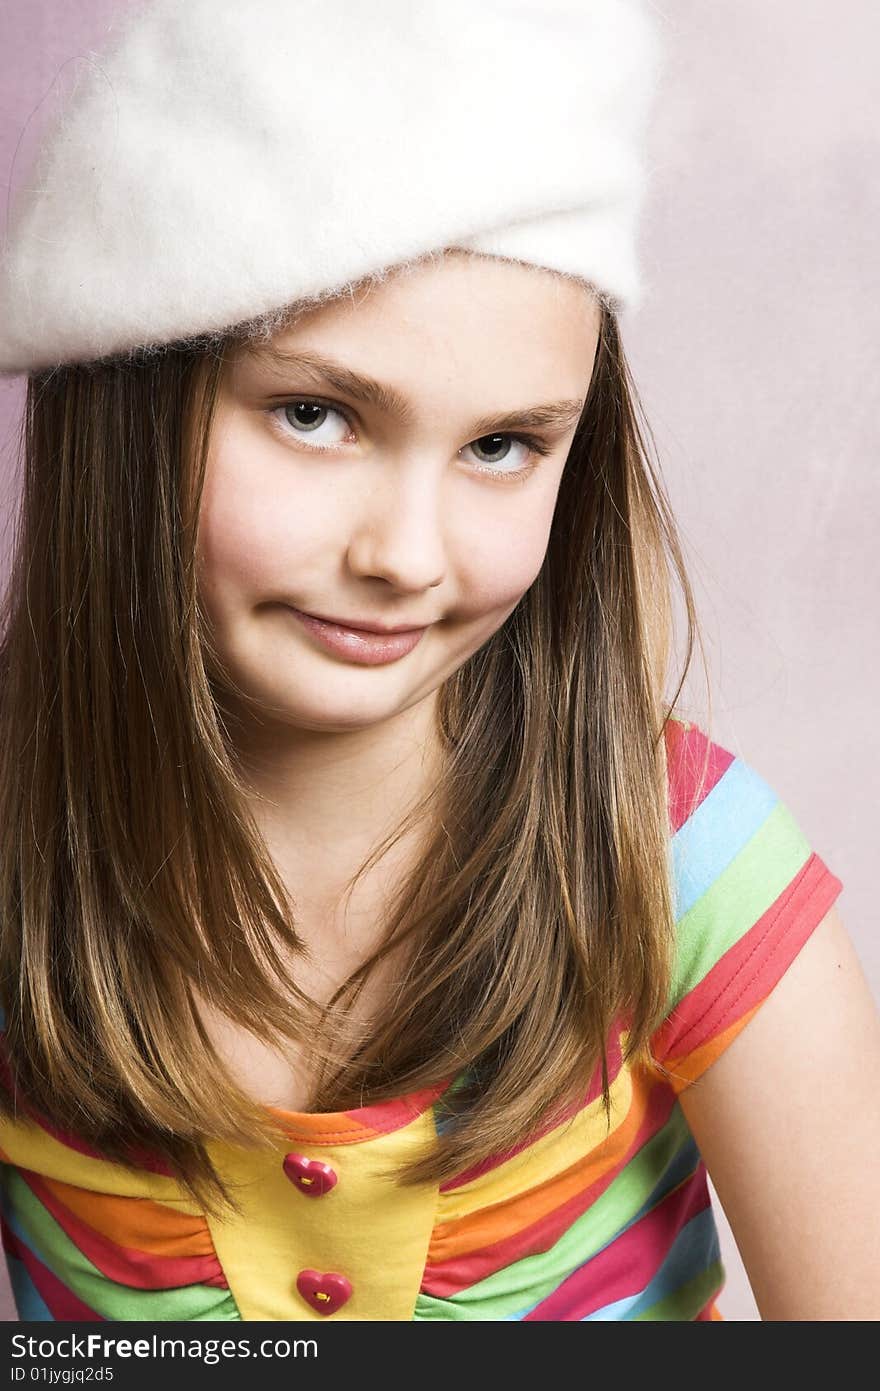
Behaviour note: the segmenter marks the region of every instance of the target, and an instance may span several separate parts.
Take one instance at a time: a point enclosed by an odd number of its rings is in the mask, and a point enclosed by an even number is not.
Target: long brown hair
[[[607,1048],[612,1029],[625,1026],[623,1060],[649,1061],[651,1035],[668,1005],[674,937],[664,736],[700,633],[675,525],[637,419],[639,405],[613,312],[603,304],[600,339],[585,407],[564,470],[547,553],[540,575],[501,628],[443,685],[437,709],[447,761],[429,796],[361,868],[358,877],[414,823],[425,826],[424,853],[391,901],[381,946],[323,1008],[301,991],[282,962],[303,949],[293,902],[246,807],[222,691],[231,679],[211,646],[197,594],[196,533],[211,421],[222,371],[248,336],[241,331],[32,374],[22,421],[23,491],[0,635],[0,992],[5,1011],[9,1094],[0,1093],[2,1114],[14,1116],[16,1092],[40,1115],[122,1165],[145,1152],[157,1156],[209,1212],[235,1200],[208,1157],[207,1137],[245,1146],[278,1144],[277,1121],[233,1083],[201,1023],[192,992],[275,1048],[303,1044],[322,1069],[309,1110],[349,1110],[456,1079],[443,1094],[444,1122],[433,1146],[396,1172],[402,1183],[438,1182],[518,1143],[579,1100],[600,1068],[604,1108],[610,1119]],[[371,968],[406,940],[419,943],[381,1012],[352,1049],[340,1027]],[[663,696],[672,641],[671,567],[681,583],[688,621],[684,668],[671,704]]]

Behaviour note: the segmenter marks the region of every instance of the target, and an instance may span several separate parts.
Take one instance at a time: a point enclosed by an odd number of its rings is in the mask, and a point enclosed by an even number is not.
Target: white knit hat
[[[617,311],[643,298],[633,242],[645,190],[643,140],[663,56],[655,15],[641,0],[150,0],[123,16],[109,32],[107,50],[89,57],[65,108],[45,137],[33,170],[14,199],[0,265],[0,372],[26,372],[221,330],[301,300],[324,297],[386,269],[450,245],[519,260],[584,278]]]

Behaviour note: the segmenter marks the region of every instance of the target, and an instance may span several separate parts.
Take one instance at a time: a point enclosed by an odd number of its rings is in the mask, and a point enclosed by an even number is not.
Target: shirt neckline
[[[366,1106],[337,1112],[299,1112],[266,1104],[263,1109],[280,1124],[288,1138],[303,1140],[316,1144],[336,1145],[361,1143],[402,1129],[424,1114],[455,1081],[450,1077],[433,1086]]]

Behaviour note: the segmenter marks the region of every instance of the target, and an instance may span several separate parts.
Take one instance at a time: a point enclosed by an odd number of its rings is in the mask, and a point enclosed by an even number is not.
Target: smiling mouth
[[[391,632],[373,632],[342,625],[315,617],[288,605],[296,619],[324,649],[352,662],[367,666],[377,666],[392,662],[406,656],[419,644],[428,628],[422,628]]]
[[[383,636],[390,636],[405,633],[411,633],[424,630],[429,624],[410,624],[389,626],[363,621],[349,620],[321,615],[305,611],[300,611],[306,616],[343,629]]]

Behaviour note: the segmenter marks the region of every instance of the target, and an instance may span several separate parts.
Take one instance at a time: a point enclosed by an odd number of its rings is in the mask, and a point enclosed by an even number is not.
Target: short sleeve
[[[844,885],[812,848],[790,811],[757,772],[738,757],[712,741],[694,724],[669,720],[666,730],[671,852],[676,924],[676,951],[668,1013],[653,1036],[654,1059],[666,1081],[677,1094],[692,1084],[727,1048],[761,1006],[840,893]]]

